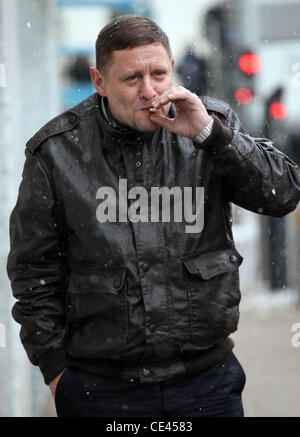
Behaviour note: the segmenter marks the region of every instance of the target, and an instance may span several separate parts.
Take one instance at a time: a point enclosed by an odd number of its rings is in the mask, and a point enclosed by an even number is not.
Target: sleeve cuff
[[[214,120],[212,131],[211,133],[205,141],[201,143],[194,141],[194,146],[199,149],[206,150],[210,156],[214,156],[222,149],[228,145],[231,141],[233,137],[233,131],[223,125],[217,116],[212,116]]]
[[[67,358],[65,349],[56,349],[46,354],[39,358],[38,363],[40,369],[42,373],[44,378],[45,384],[49,385],[50,382],[63,370],[67,367]]]

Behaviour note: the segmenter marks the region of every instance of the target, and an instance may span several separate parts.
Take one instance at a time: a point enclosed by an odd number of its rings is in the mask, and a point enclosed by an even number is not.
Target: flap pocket
[[[99,358],[120,359],[124,347],[127,341],[128,333],[128,312],[126,268],[116,268],[98,269],[93,267],[90,269],[86,269],[76,272],[72,272],[67,294],[66,295],[68,330],[68,353],[73,356],[85,358]]]
[[[200,276],[205,280],[209,280],[211,278],[220,274],[236,270],[241,264],[244,258],[239,254],[235,248],[230,248],[228,249],[220,249],[207,252],[188,258],[182,260],[188,271],[192,274]]]

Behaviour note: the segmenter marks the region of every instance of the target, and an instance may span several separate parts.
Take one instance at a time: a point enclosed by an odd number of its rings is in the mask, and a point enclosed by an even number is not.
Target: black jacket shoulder
[[[48,122],[27,142],[26,146],[29,151],[34,154],[37,150],[40,145],[46,140],[51,137],[71,130],[75,128],[79,122],[81,118],[93,109],[98,103],[98,94],[94,93],[89,97],[81,102],[79,104],[55,117]]]
[[[216,115],[220,117],[220,115],[224,117],[226,119],[231,109],[230,105],[224,101],[208,96],[200,96],[200,98],[207,111]]]

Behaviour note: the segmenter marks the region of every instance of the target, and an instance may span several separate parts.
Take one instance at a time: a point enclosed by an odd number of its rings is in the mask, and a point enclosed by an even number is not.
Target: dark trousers
[[[244,417],[241,395],[246,380],[244,370],[232,351],[224,360],[209,368],[192,375],[176,377],[167,381],[156,383],[140,383],[136,381],[122,381],[108,378],[68,368],[63,374],[57,386],[55,397],[56,408],[58,417],[174,417]]]

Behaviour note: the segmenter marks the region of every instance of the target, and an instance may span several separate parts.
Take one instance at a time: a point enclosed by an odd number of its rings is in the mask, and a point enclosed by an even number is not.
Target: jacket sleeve
[[[235,112],[231,109],[223,123],[214,115],[214,126],[212,134],[201,145],[194,143],[195,147],[205,149],[212,158],[216,173],[222,177],[226,198],[230,201],[250,211],[278,217],[283,216],[294,210],[300,199],[300,175],[298,166],[274,146],[271,140],[263,138],[255,138],[245,133]]]
[[[26,150],[26,159],[23,172],[23,176],[16,205],[10,217],[10,239],[11,245],[7,263],[7,270],[14,296],[17,300],[12,309],[13,318],[21,325],[20,337],[29,358],[32,363],[39,366],[43,374],[46,385],[61,371],[66,367],[66,356],[64,344],[65,328],[65,316],[63,300],[64,260],[63,239],[61,233],[61,219],[57,214],[57,202],[48,176],[41,163],[37,157]]]

